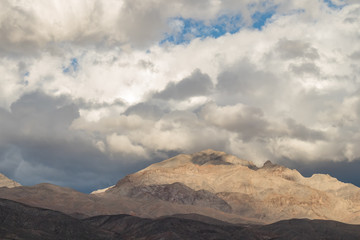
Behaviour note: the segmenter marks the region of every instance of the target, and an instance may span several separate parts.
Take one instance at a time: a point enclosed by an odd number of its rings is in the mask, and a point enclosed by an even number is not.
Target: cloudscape
[[[5,0],[0,3],[0,172],[24,185],[30,185],[45,182],[71,187],[84,192],[112,185],[119,179],[150,164],[181,153],[191,153],[207,149],[221,150],[253,162],[260,166],[267,160],[296,168],[306,175],[318,172],[328,173],[342,181],[360,186],[360,178],[357,170],[360,166],[360,5],[357,0],[197,0],[111,0],[107,1],[89,0],[63,0],[17,1]]]

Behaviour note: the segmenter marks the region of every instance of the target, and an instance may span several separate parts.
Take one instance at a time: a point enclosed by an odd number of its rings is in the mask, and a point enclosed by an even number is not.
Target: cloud
[[[241,59],[228,67],[224,68],[219,74],[217,78],[217,83],[216,87],[218,95],[218,101],[224,104],[235,104],[239,102],[245,103],[258,106],[262,106],[273,103],[278,98],[273,98],[272,94],[277,95],[281,88],[287,88],[288,83],[280,79],[274,74],[268,70],[257,69],[256,65],[245,59]]]
[[[175,17],[205,21],[205,25],[223,24],[221,16],[228,16],[239,15],[241,19],[241,25],[250,26],[258,19],[253,19],[254,14],[272,11],[277,7],[282,12],[288,12],[294,9],[305,9],[311,11],[315,11],[320,3],[289,3],[283,0],[269,1],[264,2],[251,0],[241,1],[230,1],[222,2],[210,0],[199,1],[177,0],[170,2],[163,0],[153,1],[127,0],[121,1],[111,0],[106,2],[94,0],[82,2],[71,0],[66,0],[59,4],[56,0],[42,1],[30,5],[25,2],[15,2],[7,0],[1,2],[0,20],[2,24],[0,30],[0,49],[5,53],[12,55],[37,54],[40,50],[45,48],[55,53],[58,48],[57,43],[69,43],[81,46],[104,48],[120,46],[125,49],[132,47],[146,48],[162,39],[166,32],[172,32],[172,27],[168,24],[168,20]]]
[[[126,136],[122,135],[112,134],[106,138],[106,140],[111,152],[115,153],[119,153],[127,155],[135,155],[143,157],[146,157],[146,153],[145,150],[141,146],[132,144],[130,140]]]
[[[126,115],[137,115],[145,119],[156,120],[160,119],[166,112],[166,110],[161,109],[161,107],[151,103],[147,102],[142,102],[128,107],[124,113]]]
[[[302,75],[307,74],[318,76],[320,72],[320,69],[313,63],[302,63],[304,64],[296,65],[291,65],[289,66],[291,71],[298,75]]]
[[[188,77],[176,83],[171,82],[167,84],[166,88],[163,90],[154,94],[152,98],[156,98],[166,100],[183,100],[191,97],[200,96],[205,96],[210,94],[213,87],[212,82],[210,78],[207,74],[202,74],[198,68]]]
[[[117,27],[114,24],[119,10],[121,6],[121,2],[117,1],[108,1],[108,3],[102,3],[95,1],[80,2],[68,0],[63,4],[59,4],[55,1],[42,1],[37,4],[29,5],[24,2],[2,1],[0,17],[2,24],[0,30],[1,34],[0,43],[0,48],[6,53],[17,55],[32,54],[43,48],[51,47],[52,43],[69,41],[78,44],[90,44],[102,41],[110,36],[111,28]],[[104,42],[109,43],[113,40],[118,41],[122,39],[114,33],[114,37]]]
[[[350,59],[351,58],[355,60],[359,60],[360,58],[360,51],[357,51],[353,53],[350,55]]]
[[[220,149],[225,147],[227,142],[226,135],[225,133],[205,124],[195,113],[187,111],[174,111],[166,115],[160,120],[159,120],[151,131],[149,135],[143,137],[142,143],[149,148],[165,150],[178,150],[184,152],[194,152],[206,148],[207,145],[209,148]]]
[[[318,140],[325,140],[325,135],[322,131],[314,130],[308,128],[302,124],[296,123],[296,121],[292,119],[288,119],[286,122],[289,130],[289,134],[291,137],[305,141],[309,141],[310,142]]]
[[[2,22],[0,30],[0,48],[3,52],[14,55],[32,54],[43,48],[58,47],[53,43],[68,42],[78,45],[96,45],[100,47],[112,47],[119,44],[123,46],[130,45],[137,47],[145,47],[161,38],[168,28],[166,21],[169,17],[179,15],[194,16],[205,19],[211,18],[221,10],[221,6],[205,1],[196,4],[183,0],[178,0],[170,4],[168,1],[123,1],[117,1],[113,0],[104,2],[93,0],[82,2],[67,0],[60,4],[56,1],[44,1],[30,5],[25,2],[6,1],[1,2],[0,22]]]
[[[277,83],[277,79],[269,72],[265,72],[260,70],[257,70],[255,65],[246,60],[242,60],[220,73],[218,77],[217,89],[226,93],[234,95],[239,94],[249,95],[258,92],[260,95],[263,88],[266,92],[268,87],[272,87],[276,88]]]
[[[249,140],[254,137],[260,137],[267,134],[267,129],[269,124],[265,118],[263,113],[260,109],[239,104],[234,106],[228,106],[220,107],[212,103],[204,106],[201,111],[201,115],[206,121],[219,127],[224,128],[230,131],[237,132],[241,135],[241,139],[245,140]]]
[[[145,119],[138,115],[133,114],[131,115],[124,115],[103,117],[96,121],[88,121],[84,118],[78,118],[73,121],[71,125],[71,129],[77,129],[88,130],[94,132],[104,133],[109,134],[115,132],[119,132],[126,133],[130,132],[134,130],[145,130],[149,128],[153,122],[149,119]]]
[[[144,2],[139,0],[81,1],[67,0],[60,3],[56,1],[39,1],[30,5],[23,1],[1,1],[0,6],[0,140],[0,170],[24,184],[33,184],[44,180],[85,190],[93,184],[98,186],[115,183],[120,177],[156,161],[170,157],[177,153],[189,153],[209,148],[226,151],[261,165],[267,159],[277,162],[317,163],[321,161],[358,161],[360,154],[356,147],[359,142],[359,71],[357,67],[359,59],[359,3],[347,0],[342,7],[332,7],[323,1],[245,1],[181,0],[169,1],[161,0]],[[185,38],[188,33],[192,36],[185,41],[163,41],[168,37]]]
[[[2,172],[26,185],[42,182],[50,182],[62,185],[69,186],[87,191],[93,189],[94,185],[107,184],[118,179],[124,173],[122,169],[125,163],[117,160],[124,158],[127,153],[118,154],[114,159],[100,149],[99,144],[101,140],[80,131],[70,128],[73,121],[80,117],[78,109],[67,96],[53,97],[40,92],[34,92],[23,96],[11,105],[11,112],[0,108],[0,167]],[[116,145],[116,141],[121,140],[120,146],[138,151],[137,147],[130,148],[126,141],[116,136],[108,139],[110,148]],[[129,169],[136,167],[136,162],[126,164]],[[95,180],[101,176],[103,181]],[[115,147],[114,152],[120,149]]]
[[[301,41],[302,40],[296,40],[280,39],[277,45],[277,47],[275,51],[279,53],[282,59],[288,59],[301,58],[308,59],[315,59],[319,58],[319,54],[316,48],[312,47],[309,43]]]

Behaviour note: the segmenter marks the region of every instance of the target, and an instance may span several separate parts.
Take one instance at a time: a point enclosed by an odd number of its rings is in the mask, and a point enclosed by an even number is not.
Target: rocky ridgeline
[[[196,214],[179,215],[167,216],[155,219],[141,218],[134,216],[124,214],[118,215],[104,215],[81,219],[75,218],[59,212],[46,209],[32,207],[5,199],[0,199],[0,239],[35,240],[59,240],[64,239],[91,240],[116,240],[139,239],[148,240],[152,239],[183,240],[197,239],[202,240],[218,239],[249,240],[266,240],[270,239],[287,240],[294,240],[298,239],[315,240],[321,239],[336,240],[340,239],[353,240],[360,239],[360,227],[356,225],[350,225],[332,221],[300,219],[285,220],[268,225],[232,224]]]
[[[89,194],[81,193],[71,189],[48,184],[40,184],[28,187],[22,186],[10,188],[6,187],[0,188],[0,198],[9,199],[38,207],[42,207],[59,211],[81,218],[98,215],[121,214],[152,218],[176,214],[199,214],[234,223],[270,223],[285,219],[300,218],[335,220],[347,223],[360,224],[360,190],[355,185],[343,183],[328,175],[316,174],[309,178],[303,177],[298,171],[274,164],[268,161],[261,167],[223,152],[206,150],[192,154],[182,154],[152,165],[138,172],[129,175],[122,179],[114,186]]]
[[[267,161],[262,167],[258,167],[251,162],[243,160],[225,153],[211,150],[206,150],[190,155],[182,154],[172,158],[152,165],[136,173],[129,175],[120,181],[113,187],[100,194],[102,196],[125,196],[138,199],[151,197],[167,201],[191,205],[195,205],[196,201],[187,201],[183,200],[198,197],[202,199],[200,205],[234,214],[240,217],[266,223],[292,218],[331,219],[349,223],[360,223],[360,190],[355,185],[343,183],[328,175],[316,174],[309,178],[304,177],[297,171]],[[188,190],[182,196],[174,194],[180,186],[186,186]],[[199,192],[207,193],[200,197]]]

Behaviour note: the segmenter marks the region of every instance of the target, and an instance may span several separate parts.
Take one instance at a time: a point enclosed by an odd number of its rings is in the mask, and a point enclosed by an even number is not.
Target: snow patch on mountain
[[[11,188],[21,186],[21,184],[17,183],[18,182],[12,180],[8,178],[4,175],[0,173],[0,187],[4,187]]]

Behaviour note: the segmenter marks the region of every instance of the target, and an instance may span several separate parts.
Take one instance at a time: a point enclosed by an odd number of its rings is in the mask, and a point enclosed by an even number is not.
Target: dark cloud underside
[[[164,90],[158,92],[153,95],[153,98],[156,98],[166,100],[183,100],[190,97],[199,96],[205,96],[211,93],[213,86],[212,82],[209,76],[206,74],[201,73],[201,71],[197,69],[188,77],[176,83],[171,82],[166,86]]]

